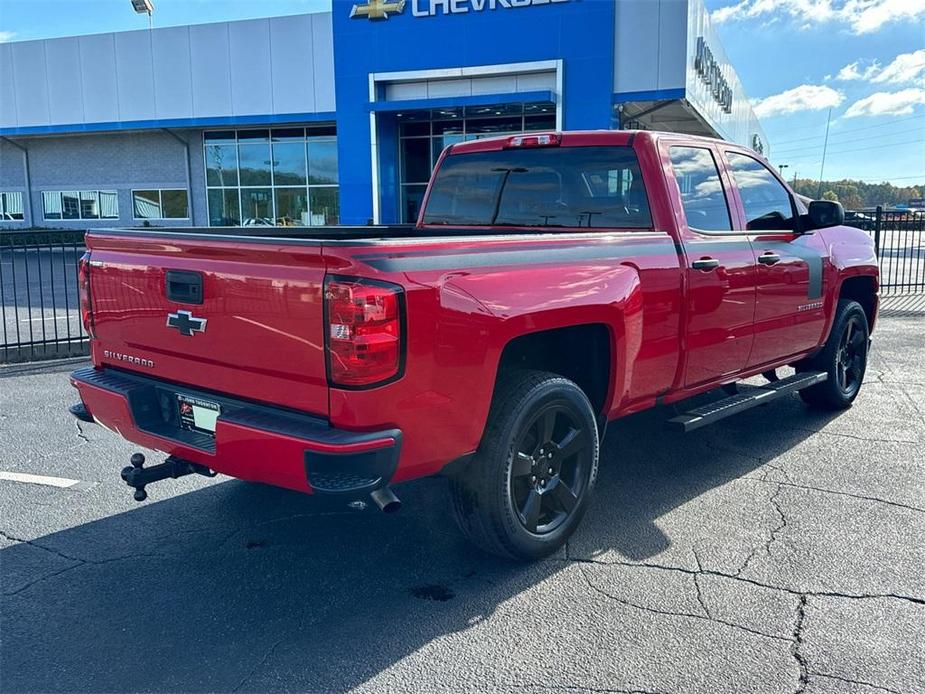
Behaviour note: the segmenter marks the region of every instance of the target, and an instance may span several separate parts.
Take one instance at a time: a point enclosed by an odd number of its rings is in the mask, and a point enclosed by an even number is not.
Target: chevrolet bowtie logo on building
[[[180,310],[175,313],[169,313],[167,319],[167,327],[174,328],[178,330],[183,336],[192,336],[197,332],[205,332],[208,319],[198,318],[192,315],[190,311]]]
[[[387,2],[383,0],[368,0],[367,4],[355,4],[352,9],[350,18],[365,17],[372,20],[388,19],[390,13],[401,14],[405,5],[405,0],[400,0],[393,2]]]

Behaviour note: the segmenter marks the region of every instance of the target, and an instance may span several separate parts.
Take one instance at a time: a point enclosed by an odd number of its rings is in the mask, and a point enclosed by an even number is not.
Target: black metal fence
[[[77,281],[77,263],[84,250],[84,231],[36,231],[32,232],[0,232],[0,324],[3,330],[0,345],[0,363],[7,363],[88,354],[88,339],[80,320]],[[882,293],[887,296],[925,293],[925,215],[903,210],[890,210],[878,208],[848,213],[846,223],[871,232],[880,261]]]
[[[873,236],[881,271],[881,293],[887,296],[925,292],[925,213],[902,210],[890,210],[879,206],[872,209],[846,213],[846,224],[868,231]]]
[[[2,333],[0,344],[0,364],[88,354],[88,339],[80,320],[77,280],[77,262],[85,250],[83,231],[37,231],[33,232],[0,232],[0,329]]]

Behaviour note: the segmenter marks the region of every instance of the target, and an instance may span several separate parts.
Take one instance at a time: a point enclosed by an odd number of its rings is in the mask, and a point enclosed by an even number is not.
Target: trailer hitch
[[[143,501],[147,498],[146,485],[169,478],[176,479],[191,474],[198,474],[208,477],[215,477],[217,473],[206,466],[171,456],[162,463],[146,468],[144,467],[145,457],[142,453],[134,453],[130,459],[131,465],[122,469],[121,476],[127,485],[135,489],[134,499],[139,502]]]

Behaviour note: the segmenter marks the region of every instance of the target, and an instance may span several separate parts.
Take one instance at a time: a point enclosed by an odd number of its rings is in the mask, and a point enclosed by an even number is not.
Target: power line
[[[922,143],[922,139],[915,139],[915,140],[879,145],[857,148],[851,148],[843,150],[839,150],[827,153],[829,156],[834,155],[851,153],[876,149],[883,149],[910,144]],[[815,158],[821,156],[818,154],[809,154],[800,156],[784,157],[790,160],[800,160],[810,158]]]
[[[887,138],[912,132],[921,131],[925,135],[925,126],[901,130],[887,134],[877,134],[864,137],[852,138],[848,141],[853,142],[866,141],[866,140]],[[781,154],[785,154],[792,152],[802,151],[809,148],[815,147],[818,145],[806,145],[808,146],[786,148],[781,151],[774,149],[774,156]],[[847,144],[847,142],[835,142],[832,144]],[[834,136],[832,136],[829,140],[831,144]],[[925,137],[922,141],[925,142]]]
[[[894,124],[911,120],[920,120],[921,116],[916,115],[894,120],[887,123],[882,123],[845,130],[835,133],[833,137],[841,136],[842,135],[872,129],[890,126]],[[809,140],[817,140],[822,138],[822,135],[816,135],[807,137],[793,139],[780,141],[772,144],[779,145]]]

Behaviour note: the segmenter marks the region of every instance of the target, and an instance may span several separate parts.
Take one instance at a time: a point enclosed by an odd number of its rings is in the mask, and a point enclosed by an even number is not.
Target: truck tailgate
[[[320,241],[222,240],[152,234],[108,235],[100,230],[87,235],[88,247],[91,253],[90,284],[95,323],[94,361],[142,373],[148,376],[326,416],[328,411],[323,332],[322,290],[324,271]],[[202,303],[167,299],[167,272],[186,271],[174,276],[202,282]]]

